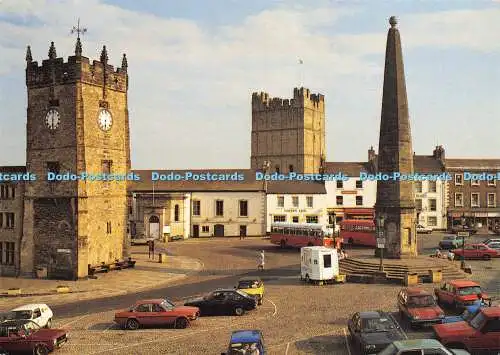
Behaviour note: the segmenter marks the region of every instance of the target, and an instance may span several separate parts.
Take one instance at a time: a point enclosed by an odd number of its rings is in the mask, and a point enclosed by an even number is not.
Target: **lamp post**
[[[465,269],[465,236],[462,235],[462,251],[461,262],[461,266],[462,270]],[[466,218],[464,213],[463,212],[461,219],[462,230],[465,230],[466,224]]]
[[[378,236],[376,236],[384,241],[384,243],[377,243],[379,248],[380,248],[380,262],[379,271],[383,272],[384,270],[383,262],[385,243],[384,222],[384,217],[380,214],[377,218]]]
[[[267,181],[266,176],[264,176],[263,184],[264,196],[264,234],[267,235],[267,227],[268,223],[267,221],[268,217],[267,215],[268,211],[267,206],[267,191],[268,185]],[[271,166],[271,162],[267,160],[263,162],[262,168],[264,175],[268,175],[270,167]]]

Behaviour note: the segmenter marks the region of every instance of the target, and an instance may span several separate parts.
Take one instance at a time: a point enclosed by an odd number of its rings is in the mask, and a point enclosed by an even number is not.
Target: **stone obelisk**
[[[396,173],[404,174],[414,174],[412,142],[402,52],[401,41],[396,19],[393,15],[389,20],[390,26],[387,37],[383,91],[379,143],[378,172],[392,176]],[[377,195],[375,207],[375,217],[384,232],[385,240],[384,256],[390,258],[405,258],[417,256],[416,229],[416,218],[414,182],[397,179],[377,180]],[[381,216],[384,221],[380,224]]]

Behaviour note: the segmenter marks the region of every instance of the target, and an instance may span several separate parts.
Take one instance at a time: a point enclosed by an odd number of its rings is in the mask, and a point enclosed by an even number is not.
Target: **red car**
[[[466,244],[463,249],[461,248],[455,249],[452,251],[455,255],[455,257],[460,257],[464,256],[465,259],[477,259],[490,260],[490,259],[498,256],[498,251],[489,247],[485,244]]]
[[[481,300],[488,300],[489,296],[484,292],[482,290],[479,284],[473,281],[467,280],[451,280],[453,281],[444,282],[440,288],[436,288],[434,291],[438,303],[442,305],[447,305],[462,311],[467,306],[473,305]]]
[[[453,323],[439,324],[432,327],[437,340],[447,347],[465,349],[471,353],[475,353],[481,351],[486,351],[486,353],[492,353],[500,351],[500,307],[491,307],[481,308],[477,315],[467,321],[457,322]]]
[[[47,354],[60,347],[67,342],[67,331],[60,329],[51,329],[41,328],[34,322],[30,320],[7,320],[0,323],[0,352],[3,351],[9,354],[25,353],[36,354]]]
[[[398,295],[398,307],[402,318],[406,318],[412,327],[421,326],[427,326],[438,323],[441,323],[445,316],[444,312],[437,304],[432,294],[418,287],[411,287],[409,288],[405,288],[400,291]]]
[[[172,302],[167,299],[152,299],[139,301],[132,307],[128,310],[116,313],[114,321],[123,328],[131,330],[135,330],[144,325],[151,326],[174,325],[174,327],[180,329],[187,328],[192,320],[196,320],[199,316],[199,308],[186,306],[175,306]]]

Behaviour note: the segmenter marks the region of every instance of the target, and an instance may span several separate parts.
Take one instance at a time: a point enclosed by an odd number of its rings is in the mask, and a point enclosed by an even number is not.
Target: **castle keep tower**
[[[47,58],[40,65],[33,59],[29,45],[26,54],[27,117],[27,171],[37,175],[37,180],[26,184],[23,235],[21,243],[21,272],[25,275],[46,270],[48,278],[73,279],[87,277],[89,265],[112,262],[127,255],[127,181],[47,181],[48,173],[65,174],[115,174],[126,175],[130,168],[129,123],[127,97],[128,84],[127,61],[124,53],[121,68],[114,69],[108,62],[107,48],[103,47],[99,61],[90,62],[89,58],[82,56],[82,44],[78,35],[74,56],[70,56],[67,61],[57,56],[55,46],[52,41]]]
[[[399,172],[403,174],[414,174],[412,142],[410,124],[400,36],[398,29],[396,28],[397,22],[395,17],[391,17],[389,21],[391,27],[388,31],[386,50],[381,119],[380,129],[378,165],[378,173],[388,173]],[[377,181],[377,195],[375,207],[376,218],[384,217],[384,227],[386,240],[384,254],[389,257],[395,258],[417,256],[416,233],[416,217],[414,187],[413,181],[388,180],[389,181]]]
[[[251,169],[261,169],[265,161],[270,161],[270,172],[289,173],[287,172],[318,173],[324,160],[325,148],[325,115],[324,96],[320,94],[311,94],[308,88],[295,88],[293,99],[270,98],[268,93],[252,93],[252,130],[251,153]]]

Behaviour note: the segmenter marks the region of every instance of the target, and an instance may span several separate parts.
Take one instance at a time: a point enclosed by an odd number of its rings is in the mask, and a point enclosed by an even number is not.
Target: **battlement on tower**
[[[63,85],[78,82],[82,82],[99,86],[103,86],[105,80],[107,88],[118,91],[126,92],[128,88],[128,79],[127,68],[116,68],[112,65],[101,63],[103,62],[94,59],[91,63],[89,58],[82,56],[69,56],[66,63],[62,57],[51,59],[44,59],[40,66],[37,61],[31,61],[27,56],[26,75],[26,84],[28,88],[46,87],[50,85]],[[106,80],[104,78],[104,68],[106,75]]]
[[[324,110],[324,95],[320,94],[311,94],[309,89],[301,87],[302,88],[294,88],[293,94],[293,98],[289,99],[285,99],[276,97],[271,97],[267,92],[256,92],[252,93],[252,110],[259,111],[282,109],[306,107],[320,110]]]

